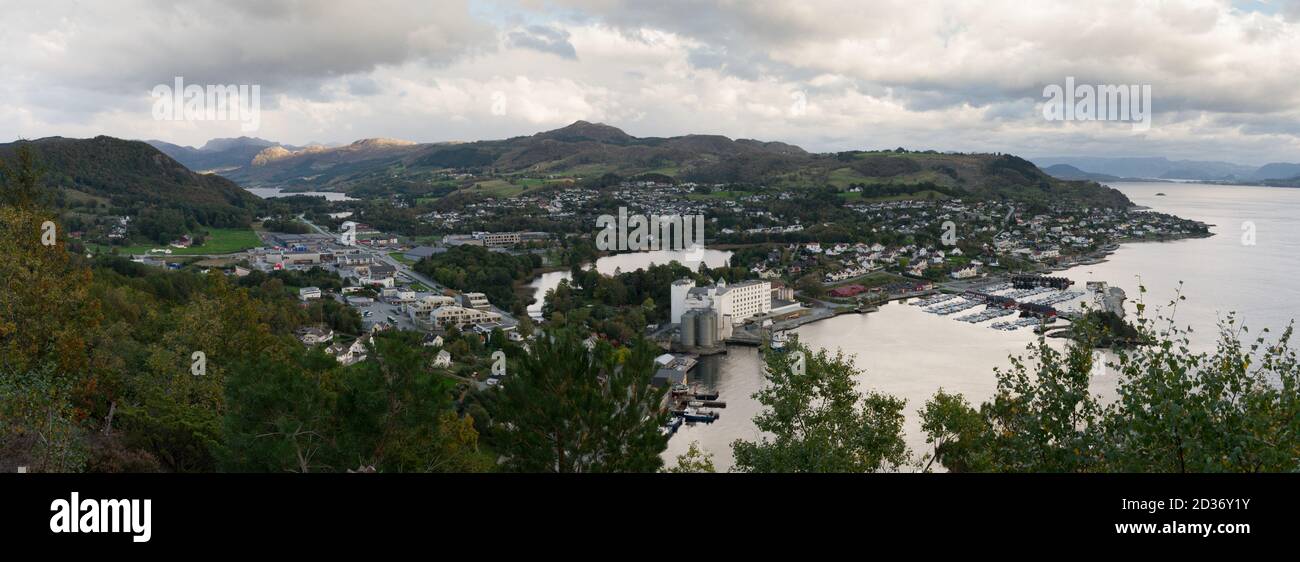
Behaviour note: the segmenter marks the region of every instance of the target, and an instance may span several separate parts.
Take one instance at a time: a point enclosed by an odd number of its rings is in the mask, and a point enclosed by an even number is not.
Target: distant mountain
[[[257,154],[270,147],[281,147],[287,150],[301,150],[301,148],[253,137],[211,139],[201,148],[177,145],[158,140],[144,141],[192,170],[203,171],[225,171],[249,165]]]
[[[25,143],[31,147],[39,165],[45,170],[45,185],[61,190],[60,199],[76,203],[89,210],[110,213],[135,214],[147,209],[176,209],[186,219],[201,225],[220,227],[248,226],[259,203],[258,198],[227,179],[216,175],[195,173],[154,147],[144,142],[101,136],[90,139],[77,139],[54,137],[4,144],[0,144],[0,159],[10,159],[17,147]],[[85,207],[87,198],[102,201],[101,205]]]
[[[1118,192],[1086,181],[1068,182],[1049,176],[1029,162],[1009,155],[892,151],[856,151],[816,155],[791,144],[696,134],[672,137],[636,137],[610,125],[578,121],[566,127],[508,139],[455,143],[422,144],[373,138],[334,148],[314,147],[298,150],[272,146],[261,150],[248,165],[222,173],[248,187],[277,187],[293,190],[347,191],[374,194],[394,190],[428,193],[432,185],[463,180],[461,187],[471,187],[483,177],[560,177],[602,186],[637,177],[655,177],[687,182],[765,185],[793,189],[830,186],[842,190],[857,186],[896,195],[929,190],[955,195],[970,194],[1032,200],[1044,203],[1073,199],[1112,207],[1131,204]]]
[[[1104,181],[1117,181],[1123,179],[1119,177],[1111,175],[1085,172],[1073,166],[1066,164],[1057,164],[1043,168],[1044,172],[1056,178],[1066,180],[1088,180],[1101,182]]]
[[[1276,180],[1283,180],[1296,178],[1300,178],[1300,164],[1294,163],[1269,163],[1259,168],[1250,178],[1255,181]]]
[[[1060,164],[1068,165],[1087,173],[1102,174],[1124,178],[1139,178],[1220,181],[1242,180],[1249,179],[1256,171],[1255,167],[1236,164],[1227,162],[1182,160],[1172,161],[1164,157],[1041,157],[1032,159],[1038,166],[1049,167]]]

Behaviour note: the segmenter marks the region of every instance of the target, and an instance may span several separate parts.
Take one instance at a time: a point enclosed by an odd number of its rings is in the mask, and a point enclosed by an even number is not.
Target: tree
[[[643,340],[619,351],[603,343],[589,351],[579,335],[569,330],[550,329],[534,341],[532,351],[520,359],[518,371],[509,375],[492,415],[496,446],[506,458],[503,469],[520,472],[655,472],[662,466],[661,454],[668,439],[660,432],[662,391],[651,386],[656,350]]]
[[[979,412],[971,408],[963,396],[959,394],[949,394],[940,389],[921,411],[922,429],[927,434],[927,443],[934,444],[934,450],[922,459],[921,469],[928,472],[935,462],[940,462],[949,472],[977,472],[989,469],[986,457],[987,448],[982,440],[987,428]]]
[[[809,274],[799,278],[796,282],[796,288],[804,295],[811,298],[818,298],[824,295],[826,291],[823,284],[816,274]]]
[[[687,452],[677,456],[677,462],[676,466],[666,469],[665,472],[672,473],[712,473],[716,472],[713,462],[713,454],[704,452],[700,447],[698,441],[693,441],[689,446]]]
[[[16,168],[0,164],[0,461],[14,460],[37,471],[78,471],[85,465],[86,444],[81,423],[86,413],[86,403],[96,384],[92,370],[96,357],[93,344],[100,317],[98,307],[89,299],[90,271],[65,249],[63,231],[55,226],[56,215],[40,206],[41,171],[27,145],[18,148]]]
[[[1170,321],[1165,329],[1153,334],[1148,323],[1143,335],[1156,337],[1157,344],[1120,352],[1113,366],[1119,373],[1118,399],[1108,413],[1108,459],[1111,470],[1155,472],[1292,472],[1300,469],[1300,365],[1290,344],[1293,328],[1289,325],[1277,339],[1269,342],[1263,334],[1248,343],[1242,339],[1247,330],[1230,313],[1219,327],[1219,341],[1213,353],[1188,353],[1187,330],[1176,328]]]
[[[440,442],[442,413],[451,409],[452,382],[432,372],[432,352],[420,344],[420,336],[412,332],[396,332],[373,337],[368,359],[344,371],[343,389],[337,414],[341,425],[339,436],[345,462],[350,466],[373,466],[382,472],[422,472],[440,466],[439,455],[443,453]]]
[[[1214,353],[1191,353],[1187,329],[1178,328],[1167,318],[1163,327],[1143,316],[1144,306],[1138,305],[1137,340],[1151,344],[1116,351],[1116,359],[1106,366],[1095,362],[1092,344],[1105,327],[1082,324],[1076,328],[1085,335],[1071,342],[1063,354],[1040,341],[1030,347],[1030,358],[1014,358],[1012,369],[998,372],[998,391],[993,400],[982,404],[977,412],[958,397],[939,392],[921,414],[929,442],[936,443],[934,459],[954,471],[1109,472],[1275,472],[1300,470],[1300,364],[1289,344],[1292,328],[1271,342],[1261,336],[1248,344],[1242,341],[1244,330],[1231,314],[1220,326],[1219,340]],[[1102,368],[1116,369],[1118,399],[1105,405],[1087,391],[1091,375]]]
[[[340,461],[334,434],[338,396],[337,377],[338,364],[334,359],[319,352],[311,351],[289,360],[271,359],[244,361],[231,369],[226,386],[226,401],[230,405],[223,418],[223,446],[219,456],[221,468],[226,471],[293,472],[307,473],[349,468],[335,464]]]
[[[854,378],[861,374],[841,351],[831,356],[824,348],[813,355],[803,344],[793,342],[788,353],[768,352],[766,358],[767,386],[753,396],[765,407],[754,419],[756,427],[766,435],[755,442],[738,440],[732,443],[736,469],[745,472],[870,472],[895,469],[909,461],[910,456],[903,438],[904,400],[872,391],[863,394],[857,391]]]
[[[1101,445],[1102,406],[1088,388],[1094,359],[1090,342],[1072,343],[1064,353],[1054,350],[1042,339],[1030,346],[1032,362],[1022,357],[1011,358],[1011,369],[997,369],[998,386],[992,402],[984,404],[981,411],[988,426],[990,452],[995,466],[1004,471],[1027,472],[1096,472],[1104,455]]]
[[[41,179],[45,171],[37,164],[35,156],[29,144],[24,142],[16,149],[15,154],[16,164],[12,165],[0,159],[0,204],[21,208],[36,206],[42,203],[44,199],[41,187]]]

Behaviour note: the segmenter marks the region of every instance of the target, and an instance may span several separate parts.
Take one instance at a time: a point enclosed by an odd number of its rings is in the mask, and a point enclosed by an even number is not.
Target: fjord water
[[[1086,281],[1102,280],[1127,291],[1131,316],[1140,283],[1149,290],[1144,298],[1150,309],[1171,312],[1165,305],[1175,296],[1181,280],[1184,300],[1177,306],[1175,321],[1194,328],[1193,347],[1201,351],[1213,350],[1218,319],[1231,310],[1250,326],[1252,335],[1267,326],[1277,333],[1300,314],[1300,257],[1300,189],[1167,183],[1112,183],[1138,205],[1211,224],[1212,237],[1169,242],[1125,244],[1103,263],[1063,271],[1080,289]],[[1022,355],[1035,338],[1029,329],[1005,332],[929,314],[916,307],[894,302],[868,315],[845,315],[804,326],[796,331],[801,341],[816,349],[843,350],[865,374],[858,380],[863,387],[907,399],[907,443],[915,455],[927,451],[917,412],[938,389],[962,393],[975,405],[995,392],[994,367],[1008,367],[1008,355]],[[710,425],[683,426],[672,438],[663,459],[670,465],[695,440],[712,455],[719,471],[732,466],[731,441],[759,437],[751,419],[760,409],[750,396],[764,384],[756,349],[732,346],[727,355],[704,358],[691,378],[718,389],[728,404],[720,420]],[[1114,397],[1115,377],[1109,371],[1093,379],[1092,389],[1105,398]],[[1255,245],[1243,245],[1243,224],[1254,226]],[[1064,344],[1051,340],[1056,348]]]

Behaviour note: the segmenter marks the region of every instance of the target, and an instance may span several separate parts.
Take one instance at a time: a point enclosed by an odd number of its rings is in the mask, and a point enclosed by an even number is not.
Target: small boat
[[[697,422],[710,423],[717,420],[720,416],[717,412],[707,410],[695,409],[688,409],[682,414],[682,418],[688,422]]]
[[[715,390],[716,391],[702,392],[698,392],[693,395],[696,400],[715,400],[719,397],[719,393]]]
[[[788,341],[788,336],[785,331],[779,331],[773,333],[771,336],[769,345],[772,350],[777,351],[782,351]]]
[[[688,392],[689,388],[685,384],[681,383],[677,383],[672,386],[671,391],[672,395],[682,395]]]
[[[675,415],[674,416],[670,416],[662,427],[662,430],[665,435],[672,435],[679,429],[684,422],[683,418]]]

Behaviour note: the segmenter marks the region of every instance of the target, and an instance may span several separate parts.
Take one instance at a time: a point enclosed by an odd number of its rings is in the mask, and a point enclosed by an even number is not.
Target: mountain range
[[[666,137],[635,137],[611,125],[578,121],[562,128],[514,138],[468,142],[420,143],[390,139],[366,139],[335,147],[314,146],[297,148],[267,141],[241,143],[241,165],[220,171],[222,175],[246,187],[276,187],[292,191],[372,192],[397,186],[428,189],[433,184],[462,181],[448,189],[468,188],[485,177],[524,179],[564,178],[607,185],[628,178],[651,177],[687,182],[752,184],[792,189],[829,186],[843,190],[858,186],[887,186],[891,194],[933,190],[949,193],[1050,201],[1069,199],[1119,206],[1129,204],[1121,194],[1090,182],[1070,182],[1051,177],[1026,160],[1003,154],[964,154],[896,150],[811,153],[793,144],[701,134]],[[159,149],[181,159],[189,156],[161,143]],[[260,146],[261,150],[250,156],[251,149]]]
[[[1272,163],[1257,167],[1219,161],[1171,160],[1164,157],[1071,157],[1031,157],[1033,162],[1055,176],[1064,179],[1090,179],[1103,182],[1102,176],[1109,176],[1113,182],[1119,179],[1152,179],[1218,181],[1260,182],[1300,177],[1300,163]]]
[[[290,151],[302,150],[306,147],[297,147],[253,137],[212,139],[199,148],[178,145],[159,140],[148,140],[144,141],[192,170],[204,172],[216,172],[232,170],[247,165],[260,153],[269,148],[277,147]]]

